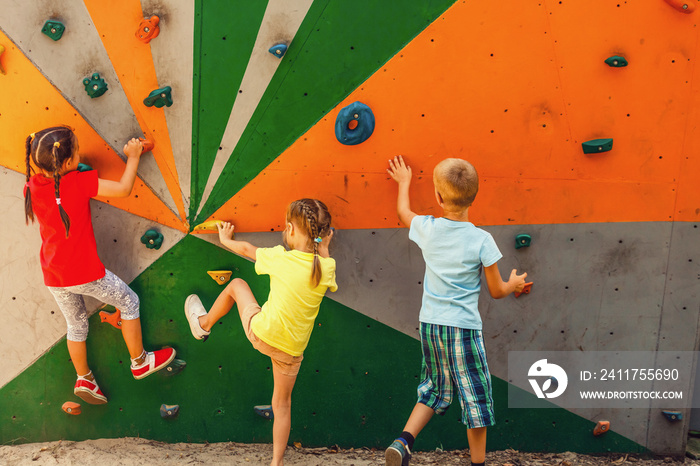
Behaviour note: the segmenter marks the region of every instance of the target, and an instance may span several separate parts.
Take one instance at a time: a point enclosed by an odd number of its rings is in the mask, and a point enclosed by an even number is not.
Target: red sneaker
[[[146,352],[146,361],[140,366],[135,367],[131,366],[132,373],[135,379],[141,379],[166,367],[175,357],[176,351],[172,348],[168,347],[152,352]]]
[[[74,387],[74,394],[86,402],[86,403],[98,405],[107,403],[107,399],[96,383],[83,377],[79,376]]]

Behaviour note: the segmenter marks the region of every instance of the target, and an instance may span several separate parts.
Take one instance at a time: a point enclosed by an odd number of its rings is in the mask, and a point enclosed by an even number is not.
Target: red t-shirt
[[[54,180],[41,174],[36,174],[30,178],[29,184],[34,215],[39,224],[42,243],[40,258],[45,284],[52,287],[64,287],[84,284],[105,277],[105,268],[98,256],[91,217],[90,199],[96,196],[98,191],[98,173],[94,170],[84,172],[72,171],[61,177],[60,184],[61,203],[70,219],[70,233],[67,239],[55,197]]]

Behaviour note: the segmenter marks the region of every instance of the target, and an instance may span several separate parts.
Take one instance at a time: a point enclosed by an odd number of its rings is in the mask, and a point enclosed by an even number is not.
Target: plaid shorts
[[[485,427],[495,425],[491,380],[486,359],[486,354],[481,330],[464,329],[420,322],[420,333],[423,356],[422,369],[422,381],[418,388],[418,403],[424,404],[432,409],[438,414],[443,415],[451,403],[456,386],[462,411],[462,423],[469,428]]]

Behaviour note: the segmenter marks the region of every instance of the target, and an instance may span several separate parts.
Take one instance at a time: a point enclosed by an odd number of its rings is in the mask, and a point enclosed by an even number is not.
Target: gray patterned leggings
[[[67,339],[71,341],[80,342],[86,341],[88,333],[88,318],[83,296],[86,295],[95,298],[120,310],[122,320],[131,320],[139,318],[140,301],[135,292],[124,282],[107,269],[105,277],[85,284],[67,287],[48,287],[56,301],[67,322]]]

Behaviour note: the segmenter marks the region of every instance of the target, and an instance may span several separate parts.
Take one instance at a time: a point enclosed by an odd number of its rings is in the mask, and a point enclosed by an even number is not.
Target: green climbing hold
[[[88,165],[83,163],[79,163],[77,169],[80,172],[84,172],[93,170],[93,168],[92,167]]]
[[[103,95],[108,89],[107,85],[103,78],[100,77],[99,73],[94,73],[91,77],[87,77],[83,79],[84,86],[87,93],[91,98],[95,98]]]
[[[164,105],[168,107],[172,106],[173,102],[171,94],[171,87],[165,85],[165,87],[152,91],[147,98],[143,101],[146,106],[150,107],[154,106],[161,109]]]
[[[160,232],[154,229],[149,229],[141,238],[141,242],[146,245],[147,248],[152,249],[159,249],[162,245],[164,237]]]
[[[61,38],[65,30],[65,26],[59,21],[55,20],[47,20],[42,28],[41,32],[52,39],[52,40],[57,41]]]
[[[613,67],[626,67],[628,64],[627,60],[623,57],[619,56],[611,56],[605,60],[605,62],[608,66]]]
[[[606,152],[611,150],[613,145],[613,138],[607,139],[596,139],[587,141],[582,143],[582,146],[584,154],[590,154],[595,153]]]
[[[515,238],[515,248],[518,249],[525,247],[529,247],[531,243],[531,236],[527,234],[518,234]]]

